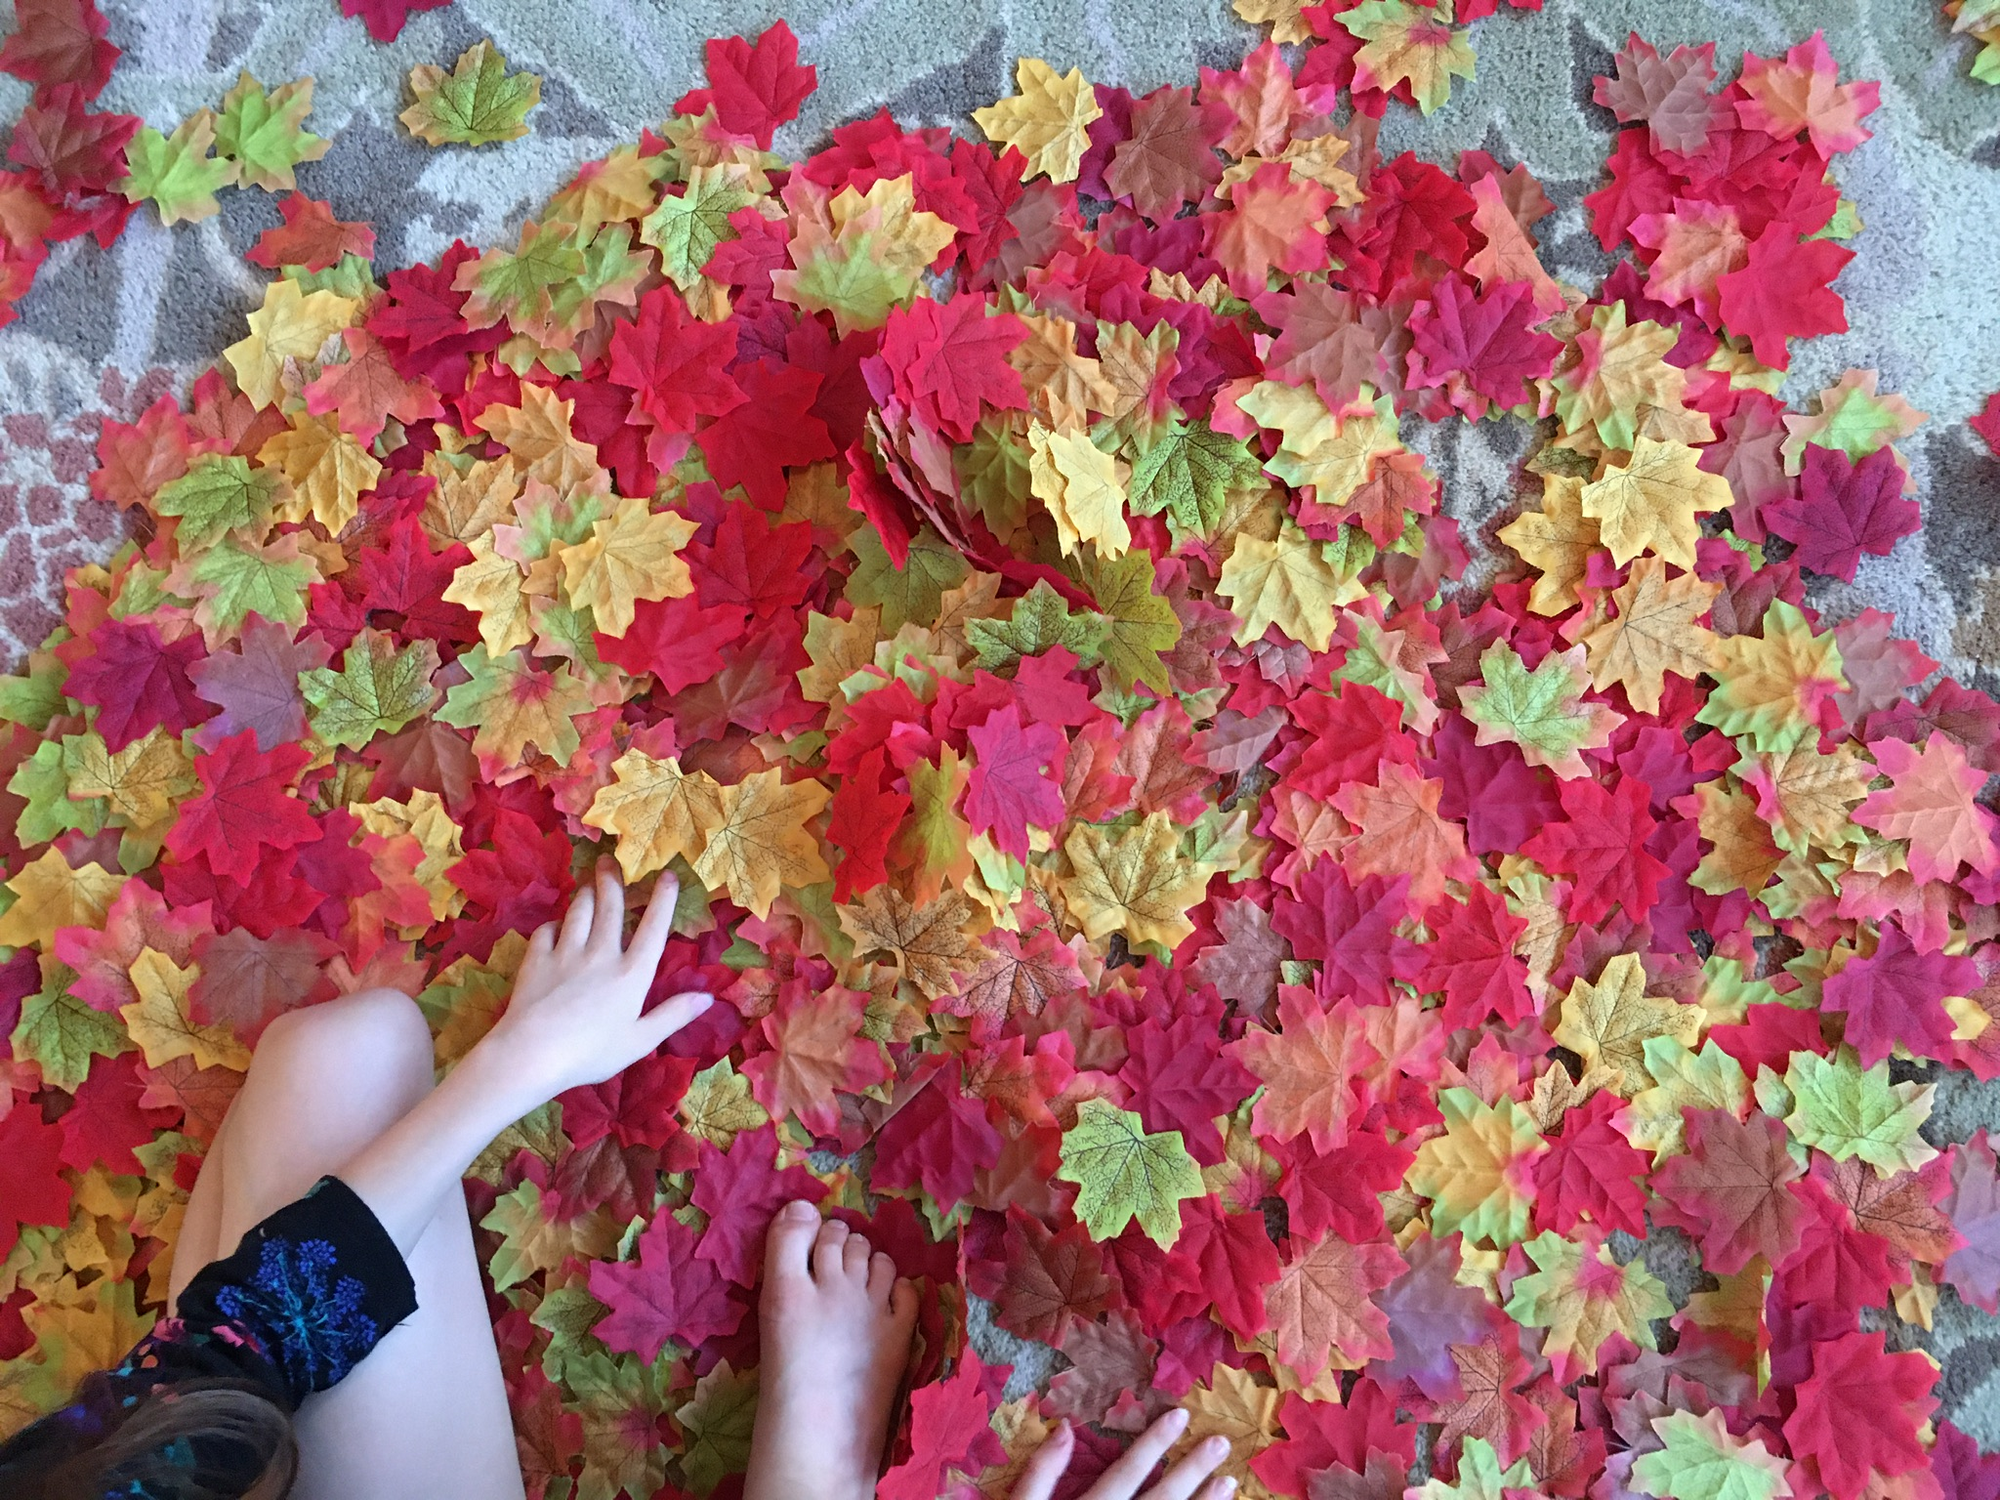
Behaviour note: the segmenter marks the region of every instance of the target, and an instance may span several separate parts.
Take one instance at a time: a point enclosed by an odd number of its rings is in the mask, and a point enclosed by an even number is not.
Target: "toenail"
[[[803,1221],[817,1216],[817,1208],[811,1203],[804,1200],[794,1200],[786,1205],[783,1211],[785,1215],[794,1220]]]

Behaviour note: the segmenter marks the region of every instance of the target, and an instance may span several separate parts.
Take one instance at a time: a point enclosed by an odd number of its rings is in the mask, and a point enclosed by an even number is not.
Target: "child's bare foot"
[[[838,1221],[822,1221],[813,1204],[795,1201],[781,1209],[768,1230],[760,1312],[762,1347],[759,1400],[744,1500],[868,1500],[873,1495],[892,1402],[908,1358],[917,1302],[914,1286],[895,1275],[894,1263]]]

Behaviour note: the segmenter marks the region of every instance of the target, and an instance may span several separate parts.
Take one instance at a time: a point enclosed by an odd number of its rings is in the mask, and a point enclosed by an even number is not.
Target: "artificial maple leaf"
[[[1843,1046],[1831,1058],[1804,1051],[1793,1052],[1783,1080],[1794,1104],[1783,1120],[1795,1141],[1823,1151],[1837,1162],[1858,1157],[1883,1174],[1920,1168],[1937,1154],[1918,1133],[1931,1111],[1934,1087],[1913,1082],[1892,1083],[1887,1062],[1863,1069],[1853,1049]]]
[[[1462,1229],[1468,1240],[1485,1240],[1501,1245],[1516,1243],[1526,1235],[1533,1198],[1532,1162],[1549,1147],[1517,1104],[1505,1098],[1490,1106],[1465,1088],[1447,1088],[1437,1096],[1447,1131],[1422,1143],[1405,1181],[1411,1191],[1432,1199],[1432,1232],[1445,1235]]]
[[[398,37],[410,13],[433,10],[449,4],[452,0],[340,0],[341,13],[346,16],[362,18],[371,37],[379,43],[393,42]]]
[[[1232,1049],[1232,1055],[1266,1086],[1252,1116],[1258,1131],[1281,1143],[1308,1133],[1316,1150],[1323,1153],[1345,1143],[1350,1119],[1362,1104],[1353,1087],[1354,1076],[1377,1055],[1364,1036],[1352,1005],[1344,1001],[1329,1008],[1302,986],[1280,986],[1278,1004],[1278,1032],[1250,1029]]]
[[[376,235],[370,224],[342,222],[333,217],[330,204],[294,190],[276,201],[282,224],[263,233],[244,259],[273,271],[292,264],[311,272],[330,269],[349,254],[364,260],[372,258]]]
[[[301,672],[297,686],[308,705],[313,735],[329,746],[364,747],[379,734],[394,734],[430,711],[440,696],[430,680],[438,669],[438,649],[433,641],[420,640],[399,651],[390,637],[365,628],[345,652],[339,672],[323,666]]]
[[[1128,199],[1139,212],[1157,221],[1171,220],[1185,202],[1201,200],[1222,178],[1223,164],[1215,153],[1227,115],[1206,99],[1197,107],[1191,89],[1162,85],[1132,105],[1129,134],[1114,147],[1104,179],[1115,195]]]
[[[1597,521],[1584,513],[1581,504],[1582,482],[1574,478],[1546,475],[1541,511],[1527,511],[1497,531],[1496,536],[1539,572],[1530,596],[1530,608],[1537,614],[1558,616],[1579,602],[1575,586],[1585,577],[1589,556],[1601,548]]]
[[[1769,503],[1759,509],[1768,530],[1799,545],[1796,555],[1801,566],[1852,582],[1861,553],[1888,556],[1899,538],[1915,533],[1922,522],[1918,505],[1902,497],[1906,474],[1893,449],[1882,448],[1855,462],[1839,450],[1811,444],[1804,454],[1799,496]]]
[[[1919,951],[1900,927],[1885,921],[1875,953],[1851,958],[1839,972],[1828,977],[1822,988],[1822,1006],[1828,1012],[1845,1012],[1844,1040],[1856,1049],[1864,1068],[1884,1061],[1898,1044],[1918,1056],[1949,1058],[1954,1024],[1943,1003],[1947,997],[1970,994],[1981,986],[1981,969],[1969,958]]]
[[[1547,654],[1531,673],[1518,654],[1503,643],[1495,642],[1480,655],[1481,683],[1460,688],[1462,711],[1477,727],[1477,745],[1506,742],[1518,745],[1529,765],[1545,765],[1565,780],[1589,774],[1580,750],[1603,748],[1624,717],[1604,705],[1581,701],[1592,679],[1585,669],[1585,647]]]
[[[801,888],[830,877],[816,838],[805,825],[823,808],[831,795],[822,783],[809,779],[785,783],[781,769],[773,767],[716,790],[716,823],[704,829],[705,844],[692,863],[696,876],[711,890],[726,889],[731,899],[763,918],[783,885]]]
[[[695,589],[687,564],[678,554],[698,530],[696,523],[671,511],[651,511],[645,499],[630,497],[621,500],[611,515],[594,523],[590,538],[562,549],[566,591],[577,605],[590,608],[598,630],[615,637],[631,627],[637,600],[655,601],[685,595]]]
[[[1406,81],[1423,114],[1429,115],[1449,98],[1452,77],[1473,78],[1475,60],[1465,33],[1449,25],[1449,14],[1406,0],[1366,0],[1335,15],[1336,23],[1365,44],[1354,55],[1355,88],[1387,90]]]
[[[1194,929],[1185,914],[1204,894],[1211,871],[1199,861],[1180,858],[1178,832],[1166,811],[1149,813],[1137,826],[1118,834],[1094,824],[1074,827],[1063,846],[1075,871],[1061,885],[1064,901],[1087,935],[1094,939],[1121,930],[1132,942],[1151,942],[1172,949]]]
[[[1716,635],[1696,621],[1709,610],[1722,588],[1688,573],[1669,578],[1666,563],[1656,557],[1641,557],[1632,564],[1626,581],[1608,596],[1618,613],[1597,619],[1575,639],[1586,649],[1591,682],[1600,692],[1615,682],[1623,687],[1632,706],[1642,713],[1657,713],[1668,673],[1691,680],[1717,667]]]
[[[1679,45],[1666,58],[1635,32],[1616,55],[1616,77],[1596,77],[1593,87],[1594,102],[1612,110],[1621,123],[1645,122],[1655,149],[1693,155],[1702,150],[1715,119],[1715,105],[1708,94],[1717,77],[1713,42],[1694,47]]]
[[[16,8],[17,29],[0,48],[0,69],[45,90],[70,83],[78,87],[82,99],[94,99],[107,84],[121,49],[106,40],[108,25],[93,0],[26,0]]]
[[[65,687],[68,696],[97,710],[93,723],[109,751],[118,752],[163,725],[175,734],[212,716],[214,708],[201,700],[189,675],[203,656],[200,637],[188,634],[168,643],[151,622],[107,620],[87,636],[90,653],[72,661]]]
[[[1273,541],[1239,533],[1217,583],[1217,594],[1230,600],[1241,623],[1235,635],[1239,645],[1257,641],[1273,624],[1287,637],[1317,651],[1324,650],[1332,635],[1336,608],[1355,601],[1365,593],[1357,578],[1335,561],[1334,550],[1340,543],[1314,541],[1290,519],[1285,519]]]
[[[860,1035],[867,995],[834,986],[819,994],[786,999],[760,1024],[771,1049],[746,1059],[742,1069],[758,1101],[777,1120],[793,1113],[815,1135],[833,1131],[839,1120],[838,1092],[859,1093],[888,1077],[887,1064],[879,1044]]]
[[[268,91],[246,70],[241,72],[238,84],[226,94],[213,131],[218,156],[235,164],[238,183],[271,191],[296,189],[294,167],[323,157],[331,143],[303,129],[303,120],[312,108],[313,80],[308,78]]]
[[[1139,1116],[1100,1099],[1088,1099],[1079,1104],[1076,1124],[1063,1134],[1059,1179],[1079,1185],[1074,1211],[1095,1241],[1113,1238],[1133,1221],[1161,1249],[1170,1249],[1182,1230],[1181,1200],[1205,1196],[1199,1171],[1177,1131],[1147,1133]]]
[[[1789,339],[1848,330],[1843,299],[1829,287],[1854,254],[1830,240],[1801,240],[1794,226],[1778,220],[1748,245],[1745,267],[1719,277],[1715,283],[1722,318],[1732,332],[1750,338],[1756,359],[1776,369],[1789,366]]]
[[[1704,1267],[1718,1275],[1735,1275],[1760,1254],[1772,1266],[1781,1263],[1796,1249],[1810,1210],[1788,1186],[1805,1174],[1785,1150],[1785,1129],[1775,1120],[1754,1112],[1745,1123],[1727,1111],[1695,1109],[1687,1112],[1687,1152],[1667,1159],[1652,1178],[1652,1187],[1664,1207],[1655,1207],[1657,1221],[1683,1228],[1698,1238]]]
[[[1021,58],[1016,68],[1017,95],[972,111],[972,117],[990,141],[999,146],[1012,146],[1023,153],[1029,175],[1045,175],[1057,183],[1075,181],[1088,143],[1086,131],[1103,114],[1092,89],[1076,67],[1060,77],[1041,59]]]
[[[1131,533],[1124,512],[1127,489],[1117,461],[1097,447],[1085,433],[1050,431],[1036,424],[1030,426],[1030,488],[1055,520],[1060,547],[1065,557],[1078,551],[1081,543],[1090,542],[1100,557],[1117,559],[1131,544]]]
[[[1889,837],[1907,840],[1909,869],[1917,880],[1953,880],[1962,862],[1982,874],[1991,874],[2000,863],[1995,815],[1973,800],[1984,783],[1984,773],[1968,765],[1964,751],[1945,734],[1932,732],[1922,749],[1899,739],[1881,739],[1873,747],[1880,770],[1890,778],[1890,788],[1871,793],[1852,814],[1854,822]]]
[[[262,849],[284,850],[318,839],[322,832],[292,791],[297,773],[311,757],[301,746],[286,744],[264,753],[254,748],[255,735],[249,730],[222,739],[213,751],[197,756],[194,767],[203,790],[181,806],[178,819],[166,838],[167,848],[183,861],[202,855],[216,872],[245,880],[252,874]]]
[[[586,824],[618,835],[616,854],[628,884],[662,868],[676,857],[690,858],[703,847],[706,829],[720,822],[719,786],[704,772],[685,772],[674,758],[659,759],[634,746],[612,762],[613,783],[599,789],[582,817]]]
[[[1699,452],[1683,443],[1638,435],[1628,464],[1608,469],[1602,477],[1583,487],[1580,498],[1582,514],[1597,522],[1602,543],[1620,566],[1647,551],[1684,570],[1693,571],[1698,514],[1727,508],[1733,501],[1726,480],[1698,468]]]
[[[1854,1332],[1811,1345],[1811,1375],[1797,1386],[1798,1405],[1782,1429],[1795,1457],[1839,1500],[1858,1500],[1868,1485],[1925,1467],[1926,1456],[1916,1434],[1938,1403],[1930,1393],[1936,1370],[1921,1353],[1885,1354],[1883,1334]]]
[[[1532,328],[1542,315],[1535,304],[1535,289],[1525,281],[1504,282],[1477,292],[1463,276],[1453,275],[1439,282],[1428,301],[1419,304],[1411,320],[1413,339],[1407,383],[1412,389],[1445,386],[1468,416],[1484,415],[1489,401],[1505,409],[1519,406],[1529,401],[1529,382],[1551,375],[1561,342]]]
[[[517,649],[496,655],[480,644],[458,658],[471,679],[450,688],[434,717],[445,723],[476,730],[472,746],[485,763],[506,767],[520,762],[530,744],[557,761],[567,761],[581,741],[573,719],[591,706],[587,691],[563,663],[548,672],[537,669],[524,652]]]
[[[1356,881],[1374,875],[1390,879],[1401,872],[1414,871],[1408,890],[1410,900],[1425,907],[1443,898],[1446,878],[1472,880],[1478,864],[1467,854],[1463,828],[1438,812],[1444,784],[1423,777],[1412,767],[1390,762],[1380,767],[1376,786],[1351,781],[1335,795],[1334,804],[1355,827],[1355,836],[1340,849],[1340,863]]]
[[[237,163],[210,155],[216,143],[216,120],[212,112],[203,108],[187,118],[169,137],[150,127],[141,127],[126,147],[127,176],[116,187],[129,202],[153,201],[163,225],[200,221],[221,211],[214,191],[238,180]]]
[[[802,105],[816,87],[817,73],[813,65],[798,66],[798,40],[781,18],[751,43],[741,36],[706,41],[705,58],[710,88],[686,93],[674,106],[677,112],[694,115],[713,107],[717,123],[731,134],[751,137],[760,149],[769,150],[776,127],[796,118]]]
[[[1645,1231],[1646,1196],[1633,1180],[1646,1174],[1649,1163],[1612,1124],[1617,1096],[1603,1090],[1562,1115],[1562,1134],[1551,1142],[1551,1150],[1536,1163],[1536,1226],[1564,1235],[1574,1233],[1585,1214],[1603,1232],[1616,1230],[1639,1235]]]
[[[463,52],[449,72],[434,64],[418,64],[409,75],[409,87],[416,101],[401,113],[400,120],[412,135],[434,147],[455,144],[479,146],[520,138],[529,132],[524,117],[540,102],[541,78],[529,73],[507,74],[505,59],[490,40],[481,40]]]
[[[1463,1441],[1465,1454],[1481,1457],[1489,1471],[1498,1471],[1493,1455],[1525,1455],[1535,1432],[1547,1421],[1547,1413],[1516,1391],[1530,1379],[1531,1368],[1512,1345],[1490,1336],[1475,1344],[1454,1344],[1448,1349],[1460,1389],[1455,1399],[1439,1403],[1438,1414],[1444,1424],[1438,1440],[1441,1445]]]
[[[1381,1243],[1355,1245],[1332,1234],[1303,1249],[1282,1265],[1278,1277],[1264,1290],[1265,1305],[1276,1334],[1277,1356],[1303,1384],[1317,1379],[1334,1350],[1350,1365],[1393,1354],[1387,1317],[1369,1300],[1369,1294],[1388,1286],[1405,1270],[1405,1263],[1392,1245]]]
[[[1823,34],[1816,31],[1811,38],[1790,48],[1781,62],[1746,54],[1738,85],[1745,96],[1734,103],[1742,124],[1784,140],[1806,132],[1823,157],[1849,151],[1872,136],[1858,121],[1878,107],[1879,85],[1867,81],[1837,86],[1838,67],[1825,45]]]
[[[1028,337],[1028,329],[1017,316],[990,313],[982,298],[960,296],[941,302],[921,297],[889,314],[882,333],[881,358],[895,376],[897,391],[911,401],[914,409],[956,442],[970,442],[983,411],[1026,409],[1029,400],[1020,376],[1005,358]]]
[[[1523,1249],[1537,1270],[1516,1280],[1505,1310],[1523,1326],[1548,1328],[1543,1348],[1561,1378],[1597,1372],[1600,1347],[1614,1333],[1645,1349],[1656,1347],[1651,1320],[1672,1316],[1675,1308],[1662,1283],[1636,1257],[1620,1266],[1606,1245],[1577,1244],[1548,1231],[1525,1243]]]
[[[1652,1418],[1650,1426],[1664,1447],[1641,1454],[1633,1464],[1634,1485],[1643,1493],[1689,1500],[1697,1496],[1721,1500],[1779,1500],[1790,1493],[1786,1460],[1772,1453],[1759,1438],[1737,1438],[1730,1433],[1720,1409],[1700,1414],[1677,1410]]]
[[[1576,876],[1567,913],[1576,921],[1598,922],[1616,906],[1637,921],[1651,908],[1666,867],[1644,848],[1655,824],[1647,809],[1648,793],[1644,783],[1628,776],[1610,793],[1597,781],[1582,777],[1558,783],[1564,820],[1547,824],[1520,848],[1547,869]]]
[[[1623,1076],[1615,1086],[1627,1098],[1650,1081],[1645,1071],[1644,1044],[1651,1037],[1671,1037],[1691,1047],[1697,1039],[1704,1015],[1700,1006],[1684,1005],[1668,998],[1646,996],[1646,973],[1637,955],[1620,954],[1608,960],[1595,984],[1577,978],[1562,1004],[1561,1021],[1550,1033],[1553,1040],[1577,1053],[1586,1069],[1600,1065],[1618,1070]]]

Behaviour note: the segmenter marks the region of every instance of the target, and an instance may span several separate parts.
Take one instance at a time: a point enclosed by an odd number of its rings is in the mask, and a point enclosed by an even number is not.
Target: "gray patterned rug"
[[[221,97],[246,67],[267,83],[317,77],[312,129],[333,141],[325,159],[299,168],[300,188],[378,229],[378,269],[431,257],[457,237],[479,245],[509,234],[584,161],[656,124],[698,79],[704,37],[760,31],[782,12],[820,73],[820,90],[776,146],[809,152],[832,125],[887,104],[904,123],[965,127],[970,109],[1010,93],[1013,59],[1030,54],[1136,90],[1194,80],[1199,65],[1232,67],[1257,37],[1221,0],[863,0],[727,3],[723,0],[467,0],[413,18],[396,44],[378,46],[330,0],[102,0],[123,59],[99,107],[141,115],[164,130]],[[1598,185],[1614,121],[1590,102],[1591,82],[1632,29],[1660,46],[1715,40],[1725,68],[1747,48],[1769,55],[1821,28],[1847,74],[1882,81],[1874,139],[1841,162],[1840,178],[1867,225],[1841,283],[1852,330],[1801,349],[1784,395],[1797,405],[1851,366],[1868,368],[1930,418],[1903,450],[1921,489],[1925,529],[1886,558],[1865,557],[1853,585],[1821,584],[1815,603],[1844,617],[1870,605],[1886,610],[1959,680],[2000,692],[2000,465],[1964,425],[2000,378],[2000,91],[1967,81],[1970,38],[1953,43],[1934,0],[1550,0],[1541,16],[1505,12],[1475,28],[1480,74],[1429,120],[1392,110],[1382,145],[1437,158],[1473,144],[1532,168],[1560,210],[1543,228],[1543,259],[1560,279],[1591,284],[1609,265],[1586,228],[1579,200]],[[184,385],[238,335],[266,280],[242,255],[278,217],[266,193],[228,191],[219,218],[167,230],[143,212],[108,254],[85,242],[60,247],[0,341],[0,656],[12,663],[55,623],[63,570],[116,547],[122,520],[87,493],[98,426]],[[397,125],[411,66],[449,60],[483,36],[545,81],[529,138],[485,150],[424,148]],[[1988,1449],[2000,1448],[2000,1327],[1945,1291],[1928,1345],[1945,1364],[1942,1410]],[[1473,530],[1489,527],[1511,501],[1525,427],[1488,423],[1446,430],[1433,447],[1449,507]],[[1962,1139],[1982,1124],[2000,1131],[2000,1086],[1982,1090],[1961,1076],[1943,1078],[1932,1139]],[[0,76],[0,119],[15,117],[27,86]]]

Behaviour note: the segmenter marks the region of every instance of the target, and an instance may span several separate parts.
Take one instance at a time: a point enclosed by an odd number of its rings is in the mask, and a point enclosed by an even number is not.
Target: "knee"
[[[266,1028],[256,1050],[253,1066],[287,1073],[299,1070],[322,1075],[331,1067],[384,1097],[384,1102],[400,1113],[431,1089],[434,1077],[432,1036],[421,1010],[409,996],[392,989],[371,989],[352,993],[279,1016]]]

